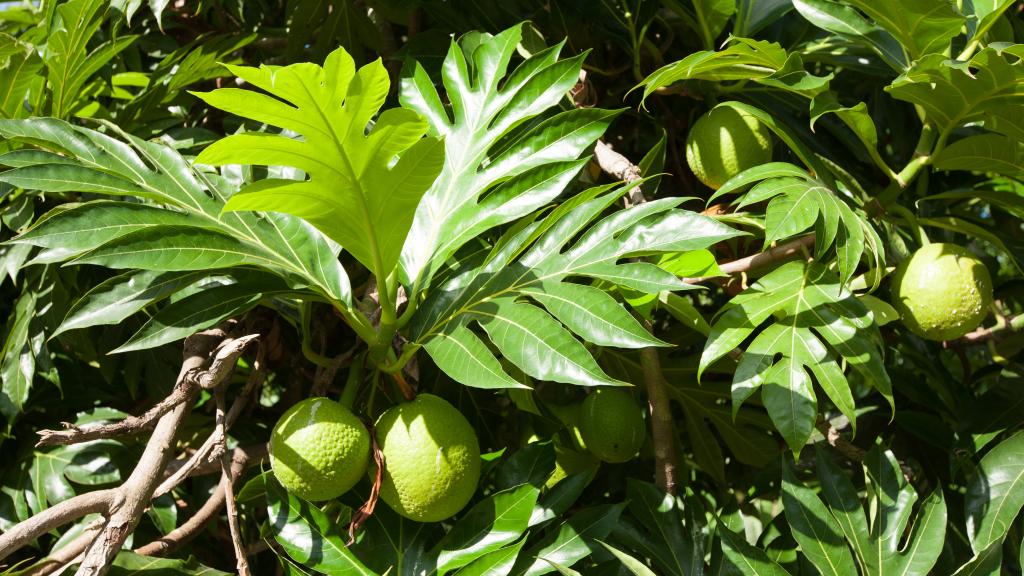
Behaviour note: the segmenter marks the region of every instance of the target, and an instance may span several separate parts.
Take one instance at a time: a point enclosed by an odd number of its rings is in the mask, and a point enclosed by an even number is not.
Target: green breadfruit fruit
[[[987,268],[965,248],[952,244],[941,243],[927,245],[915,252],[897,268],[892,280],[892,303],[899,313],[906,327],[912,332],[926,339],[941,341],[959,338],[977,328],[988,313],[992,300],[992,282]]]
[[[476,490],[480,475],[480,453],[476,433],[462,414],[445,400],[430,394],[419,394],[414,400],[394,406],[381,415],[376,424],[377,437],[385,459],[385,468],[380,496],[391,508],[404,517],[421,522],[435,522],[447,519],[461,510],[469,501]]]
[[[293,494],[310,501],[319,501],[332,499],[350,490],[365,473],[370,455],[370,436],[365,426],[349,409],[328,398],[319,397],[304,400],[294,405],[282,415],[272,431],[269,447],[271,467],[280,484]]]
[[[582,437],[589,451],[603,461],[611,463],[626,462],[635,456],[643,444],[646,434],[643,410],[635,401],[630,393],[624,390],[615,388],[598,388],[584,400],[580,417],[579,429]]]
[[[718,106],[696,121],[689,131],[686,142],[686,156],[688,164],[696,177],[707,186],[716,190],[732,177],[745,170],[771,161],[772,143],[772,132],[756,118],[748,113],[729,106]]]

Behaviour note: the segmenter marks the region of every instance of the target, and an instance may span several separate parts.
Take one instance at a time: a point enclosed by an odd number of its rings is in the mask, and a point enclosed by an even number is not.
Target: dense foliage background
[[[1023,562],[1024,440],[1022,256],[1024,252],[1024,4],[1010,0],[782,0],[234,1],[46,0],[0,7],[0,318],[5,318],[0,363],[0,532],[84,493],[129,485],[151,428],[64,445],[58,433],[38,447],[39,433],[72,422],[68,438],[96,423],[144,413],[177,391],[183,338],[219,324],[232,335],[257,334],[228,381],[176,398],[172,469],[218,446],[221,431],[240,475],[227,498],[214,457],[142,507],[110,572],[206,574],[237,570],[225,504],[237,503],[237,527],[252,573],[404,574],[1020,574]],[[369,494],[370,478],[339,500],[313,506],[285,493],[267,471],[264,446],[280,413],[312,394],[336,397],[353,382],[357,411],[372,418],[414,389],[444,396],[472,422],[485,453],[484,478],[471,506],[446,523],[416,524],[379,505],[346,548],[348,522]],[[966,246],[986,264],[996,288],[992,313],[978,330],[948,343],[922,340],[905,329],[889,301],[889,272],[928,239]],[[565,408],[583,399],[588,386],[633,383],[653,431],[636,460],[556,473],[556,454],[573,444]],[[755,114],[776,135],[773,162],[744,172],[715,192],[696,181],[685,159],[684,138],[696,119],[717,105]],[[0,555],[10,574],[65,571],[105,525],[91,508]]]

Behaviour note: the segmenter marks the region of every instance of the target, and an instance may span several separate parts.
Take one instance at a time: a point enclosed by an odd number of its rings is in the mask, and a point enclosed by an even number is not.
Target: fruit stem
[[[400,370],[390,374],[400,391],[407,401],[413,401],[416,397],[416,393],[405,380]]]
[[[360,353],[353,361],[350,367],[345,385],[340,398],[339,403],[351,410],[354,404],[357,393],[362,380],[365,360],[365,353]]]
[[[900,216],[915,230],[917,239],[921,247],[927,246],[931,243],[924,229],[919,223],[915,215],[910,210],[903,206],[898,204],[894,204],[888,209],[892,212]]]

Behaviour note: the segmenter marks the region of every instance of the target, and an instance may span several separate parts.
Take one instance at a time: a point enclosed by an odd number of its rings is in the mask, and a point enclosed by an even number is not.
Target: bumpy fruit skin
[[[381,415],[376,424],[377,438],[385,458],[385,468],[380,496],[398,514],[418,522],[437,522],[453,516],[466,505],[476,490],[480,475],[480,455],[477,437],[474,430],[462,414],[445,400],[430,394],[419,394],[413,401],[400,404],[391,408]]]
[[[271,467],[279,482],[290,492],[309,501],[320,501],[334,498],[350,490],[365,473],[370,454],[370,437],[366,428],[349,409],[328,398],[318,397],[301,401],[285,412],[274,427],[269,445]]]
[[[957,245],[941,243],[927,245],[917,251],[897,268],[892,281],[892,304],[899,312],[905,326],[912,332],[926,339],[941,341],[959,338],[977,328],[985,317],[992,300],[992,284],[988,269],[967,250]]]
[[[732,177],[745,170],[771,161],[772,136],[770,130],[753,116],[748,113],[729,106],[718,106],[703,116],[692,126],[686,141],[686,157],[691,170],[700,181],[709,187],[716,190]]]
[[[580,432],[589,451],[603,461],[611,463],[626,462],[635,456],[644,442],[646,430],[642,410],[629,392],[614,388],[598,388],[584,400],[579,425]]]

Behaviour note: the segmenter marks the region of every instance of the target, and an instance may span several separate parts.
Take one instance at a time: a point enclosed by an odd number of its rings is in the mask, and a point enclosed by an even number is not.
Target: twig
[[[240,576],[250,576],[250,572],[245,551],[245,547],[242,541],[238,519],[238,514],[233,487],[234,479],[231,459],[226,449],[226,441],[227,437],[224,395],[224,387],[220,386],[215,393],[216,409],[216,425],[219,430],[222,456],[221,461],[225,501],[227,506],[227,514],[230,534],[236,558],[236,567]]]
[[[863,462],[866,456],[866,451],[845,439],[841,434],[828,420],[823,419],[816,422],[816,427],[823,435],[828,443],[847,459],[856,462]]]
[[[327,367],[318,367],[310,393],[311,397],[325,396],[331,384],[333,382],[337,372],[340,368],[350,362],[358,347],[358,345],[336,356],[331,359]]]
[[[396,383],[400,391],[407,401],[411,401],[415,399],[416,393],[406,381],[400,370],[399,371],[390,374]]]
[[[163,537],[133,550],[139,554],[149,556],[163,556],[173,552],[196,536],[209,520],[214,518],[226,501],[226,482],[228,477],[222,473],[221,480],[209,498],[196,513],[180,526],[176,528]],[[230,477],[232,482],[240,476],[247,466],[263,459],[264,454],[259,450],[243,450],[235,449],[230,467]]]
[[[676,480],[675,443],[670,401],[661,369],[657,347],[648,347],[640,350],[640,357],[651,420],[653,446],[655,455],[655,478],[657,486],[669,494],[675,494]],[[640,168],[599,140],[595,148],[595,155],[601,168],[608,173],[629,183],[641,178]],[[642,192],[638,186],[630,192],[630,197],[625,200],[627,207],[645,202]],[[648,332],[654,328],[650,322],[644,321]]]
[[[116,497],[110,509],[111,513],[104,528],[91,544],[75,576],[101,576],[107,572],[114,558],[148,506],[168,462],[172,456],[177,433],[191,409],[192,399],[201,387],[210,389],[229,376],[236,360],[253,335],[231,340],[220,328],[198,333],[185,339],[183,364],[177,380],[190,382],[188,397],[160,418],[134,471],[116,492]]]
[[[641,171],[639,167],[633,164],[624,156],[616,151],[602,140],[598,140],[594,147],[595,158],[603,171],[627,184],[635,181],[641,178]],[[639,204],[645,201],[640,187],[636,187],[629,191],[626,201],[626,207]]]
[[[652,439],[656,461],[655,477],[657,486],[667,493],[674,494],[676,486],[676,460],[673,424],[670,401],[667,393],[657,348],[649,347],[641,349],[640,358],[651,417]]]
[[[1008,318],[994,326],[990,327],[981,327],[956,340],[947,342],[947,347],[957,347],[970,346],[984,343],[993,340],[1007,337],[1024,329],[1024,314]]]
[[[117,496],[117,489],[105,489],[79,495],[59,503],[19,523],[0,535],[0,561],[41,535],[60,526],[74,521],[91,513],[109,514]]]
[[[222,445],[219,435],[221,429],[216,429],[190,457],[179,465],[180,460],[175,460],[168,465],[168,469],[175,471],[163,480],[154,493],[154,498],[163,495],[173,489],[200,468],[205,465],[217,463],[223,452],[219,450]],[[263,367],[265,348],[261,345],[257,350],[257,355],[245,386],[242,391],[235,399],[226,416],[226,425],[224,431],[228,430],[238,418],[252,393],[262,384],[265,374]]]
[[[157,419],[185,400],[189,395],[189,384],[181,380],[174,388],[171,394],[156,404],[139,417],[130,416],[122,420],[111,423],[98,423],[80,427],[68,422],[62,422],[65,430],[51,430],[45,429],[38,432],[41,437],[37,443],[37,447],[57,445],[68,445],[98,439],[110,438],[139,433],[148,429],[155,425]]]
[[[214,491],[200,509],[184,523],[164,536],[134,550],[138,554],[146,556],[163,556],[172,552],[196,536],[209,520],[215,517],[225,502],[225,482],[223,476]]]
[[[764,252],[720,264],[719,269],[727,275],[731,276],[744,273],[751,270],[780,262],[798,254],[802,254],[805,249],[814,245],[816,235],[812,233],[787,243],[776,246]],[[683,278],[685,283],[695,284],[716,280],[720,277],[700,277],[696,278]]]

